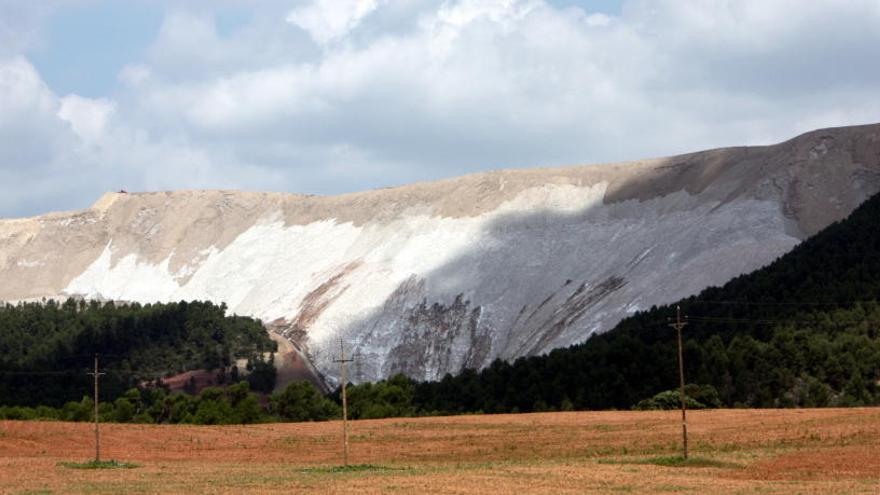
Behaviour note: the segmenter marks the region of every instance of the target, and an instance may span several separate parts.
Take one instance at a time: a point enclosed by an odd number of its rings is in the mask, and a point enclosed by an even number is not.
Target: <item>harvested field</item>
[[[339,422],[210,427],[183,426],[103,425],[102,457],[138,464],[134,469],[83,470],[66,467],[60,463],[88,460],[93,454],[93,432],[91,424],[48,422],[0,422],[0,493],[400,493],[678,493],[880,493],[880,408],[809,410],[733,410],[699,411],[690,413],[691,453],[701,461],[689,466],[669,466],[664,460],[679,453],[680,427],[676,412],[588,412],[474,416],[356,421],[351,424],[351,461],[361,467],[347,471],[334,469],[340,458]]]

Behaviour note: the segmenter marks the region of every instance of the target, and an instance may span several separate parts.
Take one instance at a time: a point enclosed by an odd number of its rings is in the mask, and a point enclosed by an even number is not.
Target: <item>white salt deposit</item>
[[[530,353],[580,341],[591,332],[604,329],[634,309],[688,295],[721,278],[737,275],[792,247],[798,240],[785,234],[784,220],[776,203],[745,200],[712,212],[716,204],[699,204],[684,192],[654,200],[634,210],[630,204],[602,205],[607,183],[592,186],[548,185],[528,189],[491,211],[477,216],[453,218],[408,213],[386,222],[369,222],[359,226],[330,219],[290,227],[271,214],[245,231],[223,249],[203,249],[198,259],[173,273],[169,268],[173,254],[158,264],[145,263],[132,253],[115,260],[112,240],[98,259],[66,287],[65,293],[142,302],[186,300],[225,302],[233,312],[271,320],[282,317],[291,321],[309,313],[308,348],[320,371],[333,376],[331,359],[340,335],[357,347],[354,351],[375,361],[360,367],[359,379],[377,379],[399,364],[388,356],[406,340],[408,314],[421,303],[449,305],[461,293],[471,308],[482,307],[478,328],[492,336],[487,344],[478,344],[470,334],[454,334],[462,328],[447,329],[451,348],[433,351],[458,355],[445,364],[426,364],[420,378],[435,378],[464,364],[463,358],[474,345],[488,346],[484,363],[496,357],[514,357],[528,347]],[[565,300],[581,285],[596,291],[608,277],[621,277],[625,286],[596,301],[594,309],[549,339],[542,336],[554,314],[535,313],[534,321],[513,320],[520,311],[550,297],[556,314],[565,310]],[[423,280],[427,283],[399,292],[408,280]],[[396,292],[400,307],[382,310]],[[380,326],[375,318],[385,310],[398,313],[384,316]]]

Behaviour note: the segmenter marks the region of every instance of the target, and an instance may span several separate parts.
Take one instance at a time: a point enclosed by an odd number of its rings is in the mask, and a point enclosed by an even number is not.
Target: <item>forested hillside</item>
[[[880,250],[880,197],[875,196],[857,209],[847,220],[832,225],[768,266],[679,302],[683,313],[688,316],[685,332],[685,372],[688,383],[713,386],[724,406],[772,407],[869,405],[880,402]],[[469,371],[417,386],[415,400],[420,410],[457,412],[472,411],[498,412],[572,408],[581,409],[628,408],[645,398],[677,386],[677,360],[674,332],[668,325],[676,304],[654,308],[625,319],[611,331],[574,346],[537,357],[519,359],[512,364],[497,361],[481,372]]]
[[[103,398],[112,400],[133,386],[152,379],[190,369],[217,369],[230,366],[236,359],[257,359],[262,353],[274,350],[275,346],[258,320],[225,314],[227,308],[206,302],[185,302],[147,305],[88,302],[70,299],[65,302],[25,303],[0,306],[0,405],[41,405],[58,406],[72,400],[79,400],[91,390],[91,377],[85,373],[93,366],[93,355],[100,354],[103,373],[101,391]]]

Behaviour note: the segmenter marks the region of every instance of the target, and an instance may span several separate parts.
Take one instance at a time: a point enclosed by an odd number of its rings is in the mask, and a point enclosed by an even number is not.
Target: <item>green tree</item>
[[[416,412],[413,402],[415,383],[403,374],[397,374],[388,379],[374,383],[367,383],[350,386],[348,390],[349,409],[351,417],[355,419],[374,419],[392,417],[412,416]]]
[[[113,413],[111,417],[113,422],[126,423],[131,422],[135,414],[135,407],[128,398],[120,397],[113,402]]]
[[[336,418],[340,417],[340,410],[338,405],[325,397],[317,390],[313,384],[307,381],[293,381],[285,389],[278,393],[274,394],[270,397],[270,412],[282,420],[291,421],[318,421]]]

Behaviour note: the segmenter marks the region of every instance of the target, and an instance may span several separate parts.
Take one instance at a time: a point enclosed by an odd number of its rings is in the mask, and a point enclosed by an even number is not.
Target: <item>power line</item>
[[[729,305],[760,306],[834,306],[864,304],[877,304],[878,300],[855,300],[827,302],[808,302],[804,301],[794,302],[768,302],[746,301],[714,300],[685,300],[684,303],[689,304],[706,304]]]
[[[62,371],[6,371],[0,370],[0,375],[27,376],[43,376],[41,375],[51,376],[77,374],[83,371],[79,368],[78,370]]]
[[[687,319],[691,321],[713,323],[741,323],[764,324],[773,324],[771,325],[784,324],[817,325],[845,326],[864,323],[873,324],[880,324],[880,320],[868,319],[839,320],[829,321],[823,321],[818,318],[814,319],[801,320],[789,319],[747,318],[725,317],[699,316],[691,316]]]
[[[120,376],[126,376],[135,378],[148,379],[163,378],[187,372],[186,371],[172,370],[143,372],[139,371],[107,368],[102,368],[102,374]],[[76,369],[56,370],[0,370],[0,375],[25,376],[46,376],[75,375],[83,372],[83,368],[74,368]]]
[[[69,374],[80,373],[85,368],[72,368],[74,369],[50,370],[0,370],[0,374]],[[144,372],[131,370],[127,370],[108,368],[102,368],[102,370],[108,373],[122,375],[134,375],[163,374],[177,374],[181,372],[175,370],[157,371]]]

